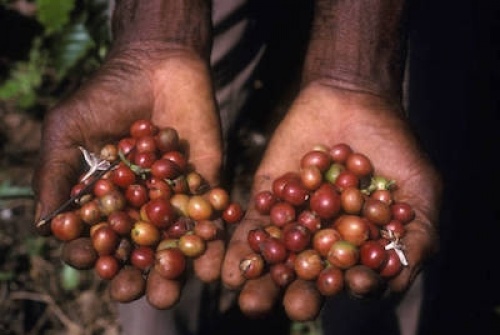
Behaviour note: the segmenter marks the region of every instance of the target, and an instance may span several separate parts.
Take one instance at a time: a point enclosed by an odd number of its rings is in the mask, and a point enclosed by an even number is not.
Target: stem
[[[70,334],[83,334],[85,333],[84,329],[70,319],[55,302],[50,295],[24,291],[17,292],[13,292],[9,297],[13,300],[28,300],[40,302],[45,303],[50,311],[55,315],[64,326]]]
[[[104,170],[100,170],[95,174],[95,178],[84,187],[81,191],[74,195],[53,212],[46,216],[36,223],[36,227],[40,227],[48,223],[53,218],[57,215],[66,210],[69,206],[73,204],[81,197],[89,191],[100,178],[112,169],[118,164],[118,161],[112,163],[108,168]]]

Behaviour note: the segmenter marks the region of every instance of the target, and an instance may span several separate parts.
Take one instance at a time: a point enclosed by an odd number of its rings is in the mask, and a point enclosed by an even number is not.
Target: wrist
[[[206,0],[150,0],[146,1],[136,0],[116,0],[112,16],[113,50],[119,50],[128,49],[130,45],[136,46],[143,44],[148,48],[153,48],[168,49],[189,50],[204,58],[209,59],[211,44],[211,13],[210,2]]]
[[[404,12],[404,1],[381,1],[377,0],[363,1],[337,0],[318,0],[316,4],[316,11],[311,34],[311,40],[307,53],[303,76],[303,84],[306,85],[311,82],[319,82],[335,87],[388,97],[400,99],[401,95],[405,53],[405,34],[403,18]]]

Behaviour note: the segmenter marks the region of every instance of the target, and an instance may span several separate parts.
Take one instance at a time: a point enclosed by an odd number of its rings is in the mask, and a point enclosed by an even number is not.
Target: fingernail
[[[37,227],[40,220],[42,211],[42,204],[39,202],[38,201],[35,207],[35,216],[34,214],[35,221],[35,225],[37,225]]]
[[[41,203],[37,202],[35,206],[34,223],[35,228],[37,233],[41,235],[42,236],[48,236],[51,234],[50,225],[45,224],[48,222],[45,218],[43,211],[43,207]]]

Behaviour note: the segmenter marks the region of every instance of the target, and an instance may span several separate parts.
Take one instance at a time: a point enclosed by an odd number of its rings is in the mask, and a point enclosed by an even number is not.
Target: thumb
[[[37,167],[35,169],[32,183],[35,194],[36,202],[35,224],[38,232],[43,235],[50,235],[50,223],[47,219],[49,215],[59,208],[63,203],[69,199],[72,186],[74,185],[80,172],[81,162],[81,154],[76,144],[69,143],[68,140],[64,140],[59,132],[53,132],[49,129],[45,129],[43,133],[41,149]]]

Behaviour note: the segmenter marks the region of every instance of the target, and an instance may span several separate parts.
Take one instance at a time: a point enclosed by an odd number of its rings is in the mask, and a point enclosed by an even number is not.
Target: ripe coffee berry
[[[331,296],[345,290],[356,296],[375,294],[382,282],[398,275],[403,266],[407,264],[401,239],[405,232],[405,225],[414,219],[415,213],[407,203],[400,202],[394,197],[395,181],[376,175],[376,168],[369,159],[369,155],[354,151],[348,144],[339,143],[332,146],[317,145],[298,159],[299,171],[291,171],[284,173],[273,180],[270,189],[261,190],[254,195],[255,210],[262,216],[267,218],[263,226],[249,231],[247,237],[248,244],[253,251],[252,259],[259,259],[258,271],[253,271],[251,279],[269,273],[277,286],[284,288],[304,280],[315,283],[316,290],[323,296]],[[250,267],[248,259],[242,262],[243,275],[247,278]]]
[[[151,285],[147,284],[150,297],[155,294],[151,288],[161,282],[179,281],[177,285],[181,285],[181,279],[191,267],[188,263],[206,253],[208,242],[223,238],[221,232],[224,224],[238,224],[245,212],[240,204],[231,200],[230,194],[221,187],[211,187],[200,173],[194,169],[181,145],[182,140],[176,130],[170,127],[160,128],[148,120],[137,120],[130,126],[128,134],[115,143],[105,144],[97,156],[82,150],[91,171],[83,173],[71,190],[72,204],[49,221],[54,236],[65,244],[63,261],[78,269],[88,269],[94,267],[96,273],[102,280],[112,280],[113,299],[120,301],[129,301],[145,294],[145,282],[149,282],[149,275],[153,273]],[[71,243],[84,239],[89,243]],[[109,169],[101,174],[100,167]]]

